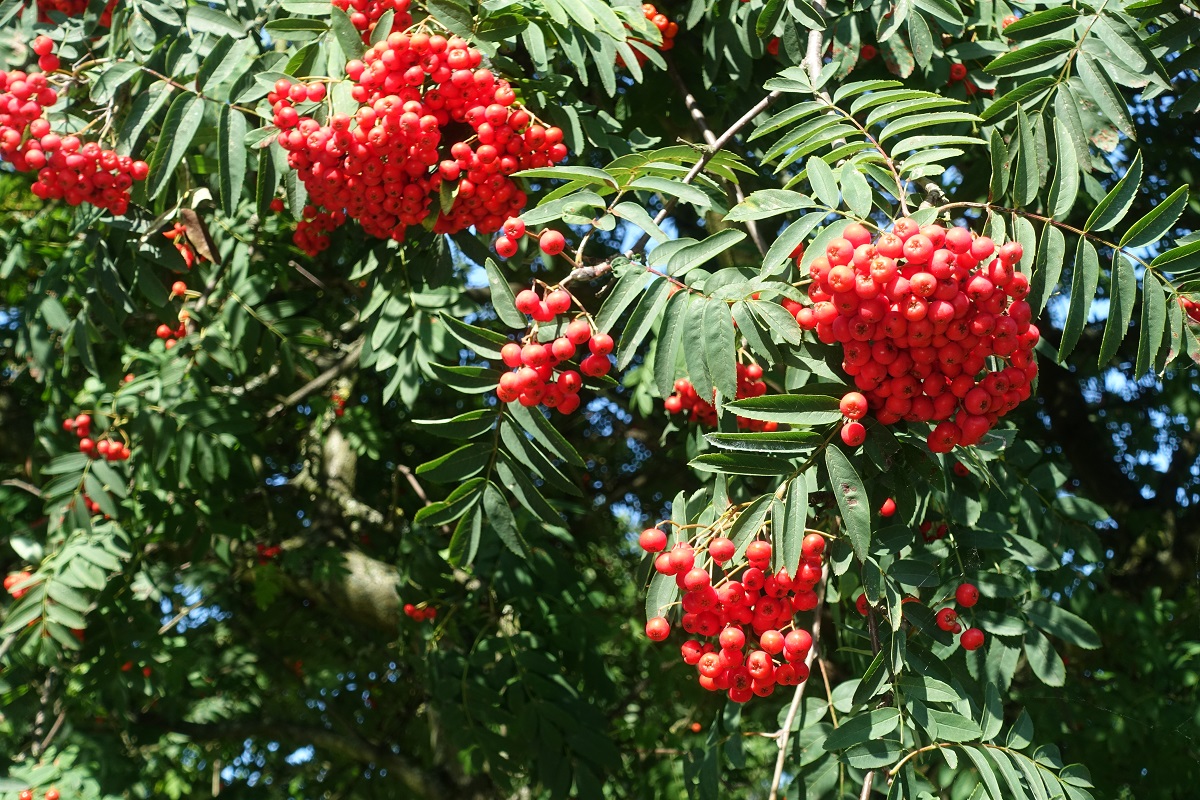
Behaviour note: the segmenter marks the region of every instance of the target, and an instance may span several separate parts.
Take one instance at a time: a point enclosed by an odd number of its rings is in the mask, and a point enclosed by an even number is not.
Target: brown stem
[[[350,346],[344,357],[324,372],[294,392],[270,410],[265,417],[269,421],[281,413],[288,407],[300,401],[310,394],[319,390],[353,367],[357,361],[365,343],[365,338],[360,338]]]

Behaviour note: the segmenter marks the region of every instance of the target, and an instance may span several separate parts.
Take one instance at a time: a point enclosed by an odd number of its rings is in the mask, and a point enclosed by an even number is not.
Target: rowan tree
[[[174,4],[151,0],[0,2],[0,560],[7,595],[0,609],[0,798],[769,798],[1189,798],[1200,775],[1197,656],[1200,453],[1197,390],[1200,234],[1194,233],[1200,9],[1164,0],[1076,3],[787,0],[639,5],[628,0],[296,0]]]

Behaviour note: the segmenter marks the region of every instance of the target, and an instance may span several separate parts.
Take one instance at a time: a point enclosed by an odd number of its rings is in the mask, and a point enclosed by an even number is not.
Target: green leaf
[[[527,546],[520,534],[511,509],[495,484],[488,482],[483,494],[483,510],[492,526],[508,549],[522,558],[528,558],[529,554]]]
[[[622,218],[649,234],[654,241],[660,243],[667,241],[668,237],[654,221],[644,207],[636,203],[625,201],[613,206],[612,213],[616,216]]]
[[[1140,376],[1145,374],[1154,364],[1162,342],[1166,318],[1166,297],[1160,281],[1150,269],[1143,272],[1142,311],[1139,329],[1139,340],[1136,360],[1135,375]]]
[[[688,465],[702,472],[708,472],[738,475],[779,476],[791,472],[794,468],[793,464],[784,458],[741,452],[725,452],[700,455],[690,461]]]
[[[840,195],[836,179],[832,170],[819,156],[809,156],[805,164],[809,181],[816,197],[829,208],[837,208],[840,204]]]
[[[796,455],[810,451],[820,440],[820,435],[810,431],[775,431],[771,432],[727,433],[706,433],[705,438],[709,443],[722,450],[771,454]]]
[[[998,130],[992,129],[989,140],[989,148],[991,164],[991,178],[989,192],[989,197],[995,201],[1003,196],[1008,186],[1011,169],[1011,163],[1007,146]]]
[[[1138,150],[1125,174],[1092,212],[1084,226],[1085,231],[1101,231],[1106,230],[1117,224],[1125,215],[1136,199],[1142,176],[1142,158]]]
[[[171,104],[149,163],[149,172],[146,182],[147,196],[152,199],[157,197],[166,187],[179,163],[187,151],[203,120],[205,100],[197,95],[182,93]]]
[[[466,347],[485,358],[497,360],[501,358],[501,348],[510,341],[507,337],[500,333],[477,327],[461,321],[448,313],[441,313],[437,317],[451,335]]]
[[[678,601],[680,590],[674,577],[654,571],[646,595],[646,616],[647,620],[666,615],[670,607]]]
[[[1153,268],[1179,276],[1183,274],[1191,274],[1200,264],[1200,239],[1166,251],[1155,257],[1150,263]]]
[[[633,265],[621,274],[595,318],[595,324],[598,331],[607,333],[613,329],[625,311],[639,299],[642,292],[649,283],[658,277],[638,265]]]
[[[708,195],[701,190],[689,184],[684,184],[679,181],[653,176],[644,176],[635,180],[626,187],[626,189],[638,190],[639,189],[658,193],[677,198],[682,201],[696,206],[698,210],[705,211],[712,205]]]
[[[489,258],[485,263],[485,269],[487,274],[491,295],[492,305],[501,321],[513,328],[524,329],[528,323],[525,315],[518,311],[515,306],[515,296],[506,278],[496,263]]]
[[[558,179],[562,180],[597,185],[605,185],[615,189],[619,187],[618,181],[604,170],[590,167],[572,165],[543,168],[527,169],[513,173],[513,177]]]
[[[694,297],[689,293],[689,302],[686,312],[685,323],[682,329],[682,346],[689,378],[700,398],[710,403],[714,392],[713,381],[705,355],[706,346],[705,335],[705,312],[708,301],[701,297]]]
[[[1153,243],[1170,231],[1188,204],[1189,196],[1189,187],[1183,184],[1164,200],[1153,208],[1150,212],[1133,224],[1120,240],[1119,245],[1123,247],[1142,247]]]
[[[956,713],[930,709],[928,712],[930,720],[935,725],[935,731],[930,732],[940,741],[963,742],[973,741],[981,737],[982,732],[979,726],[972,720]]]
[[[1016,141],[1017,155],[1013,177],[1013,191],[1018,207],[1024,207],[1033,203],[1040,189],[1041,173],[1038,163],[1038,145],[1033,128],[1034,122],[1019,108],[1017,114],[1018,123]],[[1041,125],[1039,117],[1037,123]]]
[[[1136,139],[1136,131],[1123,96],[1106,69],[1088,54],[1081,52],[1076,59],[1076,72],[1102,113],[1122,132],[1132,139]]]
[[[822,744],[823,749],[827,751],[843,750],[853,745],[872,740],[882,739],[898,727],[901,713],[895,708],[884,708],[844,719],[841,725],[828,734]]]
[[[638,302],[624,328],[617,347],[617,368],[623,371],[632,363],[641,344],[649,334],[672,296],[672,284],[665,279],[660,279],[651,283]]]
[[[1063,364],[1074,348],[1086,323],[1096,291],[1099,278],[1099,257],[1095,247],[1086,237],[1080,236],[1076,252],[1069,309],[1059,348],[1058,361]]]
[[[1037,601],[1025,611],[1027,618],[1041,629],[1070,643],[1086,649],[1098,649],[1101,645],[1100,639],[1094,628],[1083,619],[1059,606],[1043,601]]]
[[[1008,114],[1027,103],[1033,103],[1042,94],[1057,84],[1057,78],[1050,76],[1042,76],[1021,83],[1015,88],[995,99],[980,113],[980,119],[985,123],[997,122],[1006,118]]]
[[[791,254],[800,243],[814,230],[822,224],[825,215],[821,213],[810,213],[788,225],[772,244],[764,258],[760,276],[764,278],[786,275],[790,271],[791,261]]]
[[[868,218],[873,206],[873,200],[870,187],[866,179],[852,161],[848,161],[840,168],[840,177],[844,201],[849,209],[858,217],[864,219]]]
[[[231,216],[235,213],[245,179],[246,161],[246,149],[244,143],[247,130],[246,120],[242,112],[234,110],[231,106],[223,105],[220,110],[218,127],[219,193],[222,211]]]
[[[482,525],[482,511],[476,506],[470,513],[459,519],[451,538],[448,548],[448,560],[451,565],[460,567],[468,565],[473,561],[477,552],[481,537]]]
[[[427,476],[429,480],[440,483],[460,482],[481,472],[490,458],[490,449],[471,444],[462,446],[451,452],[420,465],[415,470],[416,474]]]
[[[87,455],[81,452],[73,452],[55,457],[40,471],[43,476],[62,475],[68,474],[79,475],[92,459]]]
[[[1047,224],[1043,230],[1031,282],[1031,288],[1028,299],[1035,318],[1040,315],[1058,283],[1063,267],[1066,243],[1062,233],[1055,225]]]
[[[1070,6],[1059,6],[1053,8],[1024,15],[1004,28],[1003,36],[1008,39],[1019,41],[1036,39],[1071,28],[1078,16],[1078,11]]]
[[[239,22],[218,10],[207,5],[188,5],[186,13],[186,23],[189,29],[219,35],[226,34],[236,39],[245,35],[245,31]]]
[[[948,684],[929,676],[913,673],[907,673],[898,678],[898,685],[906,698],[915,698],[927,703],[955,703],[960,699],[960,695]]]
[[[736,349],[736,336],[729,304],[718,301],[709,301],[706,306],[703,319],[704,329],[704,357],[713,385],[722,395],[722,399],[735,397],[737,392]]]
[[[869,550],[871,535],[870,521],[871,507],[863,482],[848,458],[840,449],[829,445],[826,449],[826,464],[829,474],[830,484],[836,499],[844,524],[844,528],[855,554],[861,561],[865,561]]]
[[[773,526],[772,532],[774,540],[772,547],[781,554],[783,567],[787,569],[790,575],[795,576],[799,568],[801,557],[801,545],[805,534],[809,503],[807,483],[803,475],[790,480],[784,502],[783,524],[778,530]]]
[[[364,44],[360,33],[354,26],[346,12],[335,5],[332,10],[331,17],[331,31],[346,59],[349,60],[361,58],[365,50]]]
[[[945,111],[936,113],[907,115],[890,123],[878,134],[877,141],[882,142],[896,135],[915,130],[925,130],[936,126],[979,122],[979,117],[968,112]],[[897,145],[896,151],[901,152],[901,147]]]
[[[831,396],[812,394],[770,394],[752,398],[747,398],[726,404],[726,408],[741,416],[753,419],[792,425],[820,425],[840,420],[839,399]]]
[[[1045,635],[1035,629],[1031,629],[1026,632],[1024,639],[1024,650],[1030,666],[1035,675],[1044,683],[1049,686],[1063,686],[1065,681],[1065,667],[1061,658]]]
[[[1004,716],[1003,702],[998,688],[994,683],[988,683],[985,690],[985,698],[981,721],[981,736],[984,741],[992,741],[1000,732],[1003,726]]]
[[[745,239],[746,234],[738,229],[727,228],[701,241],[686,245],[673,252],[667,261],[667,273],[677,278],[697,267],[703,266],[721,253]]]
[[[794,191],[778,189],[766,189],[753,192],[727,213],[724,219],[729,222],[738,222],[763,219],[789,212],[813,207],[814,203],[808,196]]]
[[[498,414],[492,409],[479,409],[464,413],[448,419],[440,419],[434,420],[418,419],[412,420],[415,424],[427,427],[430,434],[450,439],[469,439],[491,430],[495,424]]]
[[[1014,723],[1006,739],[1006,746],[1016,750],[1021,750],[1030,745],[1033,740],[1034,729],[1032,721],[1027,711],[1023,710]]]
[[[978,770],[981,780],[992,800],[1011,800],[1004,796],[999,786],[992,763],[983,747],[969,746],[962,749]]]
[[[1045,39],[1000,56],[984,67],[986,72],[1002,77],[1019,75],[1034,71],[1046,70],[1057,66],[1061,56],[1075,48],[1075,41],[1064,39]]]
[[[1051,186],[1048,202],[1051,215],[1054,219],[1063,220],[1067,218],[1074,205],[1080,184],[1080,175],[1076,152],[1070,133],[1061,119],[1055,116],[1054,123],[1056,152],[1055,171]]]
[[[734,522],[730,529],[728,536],[737,548],[735,552],[735,560],[741,558],[749,544],[761,529],[772,506],[773,495],[765,494],[756,498],[743,509]]]
[[[585,466],[584,460],[570,443],[545,417],[540,411],[535,411],[517,403],[507,405],[507,407],[515,422],[554,455],[572,465],[581,468]]]
[[[655,353],[654,369],[655,381],[660,394],[664,398],[673,393],[676,374],[676,363],[679,349],[683,336],[683,327],[689,294],[685,292],[677,292],[669,298],[662,323],[659,327]]]
[[[852,767],[860,769],[874,769],[896,763],[900,758],[903,751],[899,741],[892,739],[876,739],[852,746],[844,754],[841,760]],[[910,22],[919,16],[914,14],[909,17]]]

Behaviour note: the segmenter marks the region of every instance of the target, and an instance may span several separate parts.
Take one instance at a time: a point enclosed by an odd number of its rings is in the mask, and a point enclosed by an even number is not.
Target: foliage
[[[0,59],[7,69],[33,69],[27,42],[48,34],[62,62],[50,124],[149,163],[126,215],[35,199],[30,176],[0,164],[0,568],[15,575],[0,618],[0,798],[55,788],[65,797],[683,797],[1187,797],[1200,774],[1196,553],[1200,551],[1196,371],[1200,350],[1190,303],[1200,272],[1195,216],[1200,12],[1185,4],[774,0],[659,7],[680,28],[668,48],[650,10],[622,0],[330,4],[321,0],[184,5],[145,0],[52,9],[0,2]],[[809,302],[812,264],[853,224],[881,233],[905,216],[1018,244],[1039,340],[1037,392],[972,446],[931,453],[928,423],[869,420],[863,446],[838,445],[839,398],[855,387],[842,356],[788,310]],[[416,29],[468,39],[532,117],[562,129],[568,160],[519,172],[528,232],[562,231],[569,247],[551,256],[522,236],[507,260],[485,225],[445,235],[433,220],[470,196],[457,178],[440,182],[424,219],[388,241],[333,223],[320,254],[305,233],[324,223],[279,138],[278,80],[329,88],[302,111],[322,123],[360,109],[344,67],[408,18]],[[643,617],[678,619],[676,582],[656,573],[632,534],[656,525],[676,541],[724,534],[742,557],[754,537],[772,542],[776,565],[799,566],[806,532],[829,537],[818,605],[795,616],[814,639],[808,682],[743,704],[697,688],[673,648],[646,640]],[[615,340],[614,373],[588,375],[577,414],[497,401],[506,342],[554,340],[566,317],[530,326],[516,293],[568,288],[577,314]],[[987,639],[971,652],[934,621],[964,581],[980,587],[980,605],[960,611]],[[714,430],[663,411],[679,380],[713,403]],[[127,444],[129,460],[90,457],[64,421],[90,415],[90,439]],[[442,124],[439,156],[480,134],[459,122]],[[748,397],[738,369],[761,364],[768,394]]]

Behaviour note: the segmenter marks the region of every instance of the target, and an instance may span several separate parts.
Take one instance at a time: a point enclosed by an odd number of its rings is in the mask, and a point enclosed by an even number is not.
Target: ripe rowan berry
[[[561,232],[551,229],[543,232],[539,237],[539,246],[543,253],[550,256],[558,255],[565,249],[565,238]]]
[[[936,622],[939,628],[945,631],[951,631],[956,627],[958,617],[954,609],[950,608],[945,608],[938,611],[936,615]]]
[[[840,435],[842,440],[847,446],[854,447],[860,446],[866,440],[866,430],[862,423],[855,421],[851,421],[844,424],[840,431]]]
[[[708,552],[715,562],[720,564],[730,560],[736,554],[736,547],[730,539],[722,537],[717,537],[710,541],[708,545]]]
[[[639,537],[639,545],[645,552],[656,553],[665,549],[667,542],[667,536],[663,531],[657,528],[650,528],[643,531]]]
[[[955,594],[956,602],[967,609],[977,604],[980,597],[979,590],[973,584],[967,583],[963,583],[957,587]]]
[[[866,414],[868,410],[868,403],[866,397],[859,392],[848,392],[841,399],[839,406],[842,415],[852,420],[858,420],[863,418]]]
[[[894,515],[896,511],[896,504],[893,498],[890,497],[885,500],[880,509],[879,514],[883,517],[890,517]]]
[[[663,641],[670,635],[670,626],[667,620],[661,616],[650,619],[646,624],[645,629],[647,637],[654,641]]]
[[[977,649],[983,645],[985,640],[985,635],[983,631],[978,628],[969,628],[961,633],[960,643],[964,649],[972,651]]]

